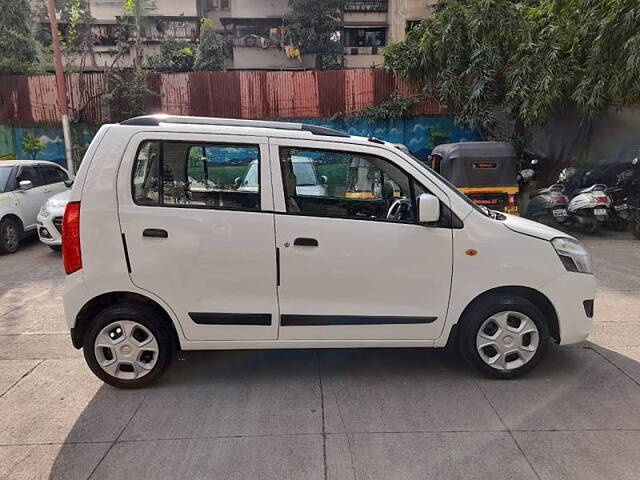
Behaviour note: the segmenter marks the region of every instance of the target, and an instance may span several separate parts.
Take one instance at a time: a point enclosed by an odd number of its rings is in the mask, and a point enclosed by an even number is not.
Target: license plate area
[[[554,217],[566,217],[567,215],[567,210],[563,208],[557,208],[552,211]]]
[[[604,208],[597,208],[595,209],[594,210],[594,215],[599,216],[607,216],[607,210]]]

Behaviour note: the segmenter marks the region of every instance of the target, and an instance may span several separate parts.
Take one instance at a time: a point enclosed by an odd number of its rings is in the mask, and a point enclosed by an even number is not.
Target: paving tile
[[[261,351],[236,351],[196,352],[184,355],[185,361],[178,361],[163,379],[153,387],[144,403],[124,433],[122,439],[133,439],[243,435],[309,433],[321,432],[321,405],[315,352],[298,350],[265,350]]]
[[[471,371],[457,358],[442,351],[430,351],[423,349],[362,349],[358,350],[332,350],[320,353],[325,404],[327,431],[332,433],[351,432],[446,431],[459,430],[504,430],[503,425],[476,385],[477,374]]]
[[[640,346],[640,321],[634,321],[632,322],[594,322],[592,332],[589,337],[589,341],[609,348],[618,347]]]
[[[613,365],[590,348],[563,348],[551,347],[545,360],[533,371],[523,378],[507,381],[480,379],[479,384],[507,426],[514,430],[543,430],[556,429],[561,430],[635,428],[640,428],[640,389],[637,384],[621,372]]]
[[[590,347],[594,349],[632,378],[640,385],[640,346],[624,347],[614,347],[610,349],[595,344],[591,344]]]
[[[146,441],[117,443],[99,466],[92,479],[124,480],[153,478],[158,479],[171,479],[208,480],[212,479],[239,480],[253,479],[270,480],[296,479],[319,480],[323,479],[322,435],[303,435],[301,436],[274,436]]]
[[[109,448],[110,443],[95,443],[97,444],[50,445],[10,446],[0,447],[0,479],[5,480],[67,480],[85,480]]]
[[[51,295],[43,295],[29,303],[24,305],[17,306],[3,314],[0,312],[0,334],[41,333],[57,333],[68,334],[69,329],[66,324],[63,308],[62,287],[59,292]]]
[[[115,440],[142,400],[146,392],[142,390],[128,391],[119,390],[105,385],[92,374],[82,359],[65,359],[63,360],[47,360],[41,364],[0,399],[0,445],[8,445],[42,443],[94,442]]]
[[[35,360],[0,360],[0,395],[2,395],[13,385],[37,365],[39,361]]]
[[[327,478],[331,480],[356,479],[378,480],[445,479],[485,480],[508,479],[528,480],[536,478],[535,474],[513,440],[507,432],[476,432],[454,433],[437,432],[433,433],[363,433],[349,434],[349,438],[344,434],[331,434],[327,436]]]
[[[513,434],[542,480],[562,479],[571,480],[600,480],[604,479],[627,480],[637,480],[640,476],[640,431],[589,431],[587,432],[517,432]]]
[[[77,358],[82,357],[82,350],[77,350],[73,347],[69,333],[64,333],[30,334],[4,335],[0,335],[0,360],[11,359],[47,359],[70,358]]]

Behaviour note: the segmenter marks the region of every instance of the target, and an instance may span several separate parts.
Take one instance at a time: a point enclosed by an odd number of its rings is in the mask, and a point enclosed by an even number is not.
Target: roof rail
[[[349,135],[342,132],[321,126],[290,122],[271,121],[236,119],[207,117],[184,116],[164,115],[160,114],[158,115],[149,115],[136,117],[120,122],[121,125],[147,126],[157,126],[161,123],[204,125],[232,126],[245,127],[268,128],[285,130],[308,131],[315,135],[333,136],[342,137],[349,137]]]

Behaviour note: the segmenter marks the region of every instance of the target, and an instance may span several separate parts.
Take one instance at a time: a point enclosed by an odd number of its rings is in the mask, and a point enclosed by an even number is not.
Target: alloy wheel
[[[148,374],[155,366],[158,360],[159,350],[158,342],[150,330],[140,323],[130,320],[120,320],[109,324],[98,333],[94,342],[94,353],[99,366],[112,377],[129,380],[138,379]]]
[[[476,335],[476,348],[482,360],[492,368],[503,371],[508,371],[517,369],[528,363],[537,353],[540,342],[539,330],[533,320],[523,313],[514,311],[502,311],[492,315],[483,322]]]

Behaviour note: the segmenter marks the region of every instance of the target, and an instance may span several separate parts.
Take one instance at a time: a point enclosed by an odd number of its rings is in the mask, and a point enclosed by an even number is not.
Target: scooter
[[[617,179],[616,186],[608,189],[608,192],[612,200],[612,205],[610,211],[610,217],[607,223],[608,227],[618,231],[622,231],[629,227],[636,237],[640,238],[640,161],[636,157],[631,163],[631,167],[617,175]]]
[[[545,188],[537,190],[531,194],[524,217],[531,219],[555,228],[561,228],[569,225],[568,206],[569,201],[564,192],[564,185],[557,183]],[[538,162],[535,158],[531,163],[532,171],[523,170],[521,173],[522,178],[531,177],[531,172],[536,173]]]
[[[568,212],[572,225],[577,227],[585,233],[590,234],[595,234],[603,223],[608,219],[611,200],[606,191],[607,187],[603,184],[594,184],[592,186],[578,190],[571,198],[568,205]]]

